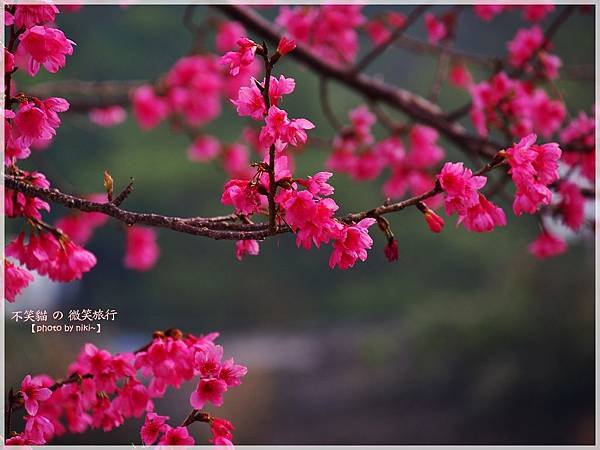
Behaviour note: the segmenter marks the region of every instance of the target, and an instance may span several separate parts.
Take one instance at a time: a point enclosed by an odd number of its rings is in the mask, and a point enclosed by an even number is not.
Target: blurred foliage
[[[535,218],[508,216],[509,226],[482,236],[454,227],[452,218],[441,235],[429,233],[419,212],[411,209],[390,217],[400,248],[400,262],[388,265],[383,256],[383,240],[377,231],[369,260],[348,271],[330,271],[327,265],[330,250],[297,251],[292,235],[261,243],[261,254],[238,263],[233,256],[233,245],[160,230],[161,257],[156,268],[147,274],[123,270],[123,227],[113,222],[99,231],[88,246],[98,257],[98,266],[80,282],[62,287],[55,296],[46,285],[25,294],[33,309],[42,300],[52,302],[47,309],[116,307],[120,315],[101,335],[31,335],[26,327],[7,322],[7,385],[16,385],[26,372],[62,375],[83,342],[90,341],[114,351],[130,350],[146,342],[153,330],[175,326],[194,333],[222,330],[227,352],[249,366],[248,382],[228,393],[223,414],[238,426],[237,442],[269,444],[381,443],[392,444],[591,443],[594,435],[594,258],[592,239],[574,241],[566,256],[540,263],[529,256],[525,248],[538,232]],[[84,115],[67,115],[51,149],[36,153],[24,166],[41,170],[60,188],[82,194],[101,191],[103,170],[108,169],[119,187],[135,176],[135,190],[125,205],[128,209],[191,216],[227,212],[219,201],[224,174],[218,166],[190,163],[186,157],[187,140],[164,125],[150,132],[142,132],[130,117],[125,124],[107,130],[92,126]],[[33,81],[69,80],[150,79],[163,74],[190,46],[189,34],[181,24],[183,6],[137,6],[129,8],[86,6],[78,14],[61,13],[58,25],[78,44],[65,69],[56,75],[42,75]],[[522,23],[517,13],[504,14],[489,25],[467,12],[462,16],[456,46],[480,54],[504,54],[504,45]],[[394,84],[422,93],[426,93],[435,73],[436,59],[393,49],[368,70]],[[297,79],[297,90],[285,103],[292,116],[308,117],[318,124],[315,135],[327,139],[333,134],[319,107],[317,77],[291,61],[284,61],[276,70]],[[577,13],[557,35],[556,50],[566,64],[594,64],[594,18]],[[336,200],[347,211],[367,209],[383,201],[379,182],[356,183],[343,176],[335,176]],[[65,437],[56,443],[138,443],[136,421],[117,431]],[[594,96],[593,82],[559,81],[571,112],[590,109]],[[232,142],[245,124],[224,104],[224,115],[205,131]],[[327,150],[308,147],[297,159],[297,174],[305,175],[323,167]],[[187,414],[187,388],[162,401],[162,411],[177,421]],[[333,87],[334,108],[340,117],[362,100],[338,85]],[[276,360],[276,348],[296,336],[319,356],[311,364],[304,353],[285,348]],[[464,93],[444,85],[441,108],[450,110],[468,100]],[[463,155],[446,143],[449,160],[463,159]],[[197,20],[216,11],[199,6]],[[419,23],[410,33],[423,38],[424,28]],[[19,87],[25,89],[32,81],[18,76]],[[7,226],[9,236],[19,228],[12,221]],[[382,6],[367,7],[367,15],[375,14]],[[24,308],[18,301],[8,311]],[[477,81],[486,74],[473,70]],[[57,217],[65,212],[54,206]]]

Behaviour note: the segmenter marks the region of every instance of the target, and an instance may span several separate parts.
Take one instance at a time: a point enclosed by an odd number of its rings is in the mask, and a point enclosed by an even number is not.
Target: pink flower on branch
[[[167,431],[169,427],[165,422],[170,418],[167,416],[161,416],[156,413],[152,412],[148,412],[146,415],[145,422],[140,431],[142,441],[144,445],[153,445],[161,434]]]
[[[373,241],[368,232],[369,227],[377,221],[371,218],[367,218],[362,220],[355,225],[350,226],[346,225],[342,227],[339,236],[333,243],[333,251],[330,257],[329,264],[330,268],[338,267],[343,270],[353,267],[357,260],[365,261],[367,258],[367,251],[373,246]]]
[[[23,397],[25,408],[27,412],[30,416],[35,416],[38,411],[38,402],[47,400],[52,394],[51,390],[41,386],[40,382],[33,381],[31,375],[27,375],[23,380],[21,384],[20,391]]]
[[[5,291],[4,295],[6,300],[11,303],[15,301],[15,299],[34,279],[33,275],[25,269],[19,266],[14,265],[8,260],[4,259],[4,287]]]
[[[238,240],[235,245],[235,255],[237,260],[241,261],[245,255],[255,256],[259,254],[259,245],[258,241],[254,240]]]
[[[190,445],[194,445],[195,441],[189,434],[188,429],[182,426],[174,428],[168,427],[167,431],[164,434],[159,440],[158,445],[175,446]]]
[[[24,70],[31,76],[35,76],[42,65],[49,73],[55,73],[66,64],[66,55],[72,55],[74,42],[66,38],[63,32],[57,29],[43,26],[33,26],[19,36],[20,43],[15,54],[15,62],[18,67]]]
[[[229,73],[231,76],[235,76],[239,73],[241,68],[251,65],[253,62],[258,45],[254,42],[246,37],[242,37],[237,42],[239,49],[240,50],[228,52],[223,56],[221,57],[220,62],[223,65],[229,65]]]
[[[54,22],[56,16],[59,12],[58,8],[54,5],[50,4],[50,2],[46,2],[46,4],[36,5],[20,5],[16,7],[14,15],[14,23],[19,28],[30,28],[36,25],[42,25]]]

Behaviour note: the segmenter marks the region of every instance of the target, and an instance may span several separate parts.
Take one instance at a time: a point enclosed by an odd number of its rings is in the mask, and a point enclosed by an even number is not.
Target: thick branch
[[[37,187],[22,181],[12,175],[6,175],[5,180],[6,187],[20,192],[29,197],[37,197],[43,200],[63,205],[68,208],[75,209],[85,212],[97,212],[105,214],[129,225],[140,224],[165,228],[184,233],[212,238],[219,240],[262,239],[269,235],[268,231],[257,230],[239,231],[232,231],[216,229],[215,222],[221,222],[220,218],[186,218],[167,216],[151,213],[138,213],[125,210],[111,203],[100,203],[63,193],[56,189],[48,189]]]
[[[255,224],[244,221],[242,223],[230,222],[240,217],[235,215],[204,218],[199,217],[189,218],[166,216],[153,213],[142,213],[132,212],[122,209],[111,203],[99,203],[63,193],[56,189],[48,189],[37,187],[20,180],[12,175],[5,175],[5,187],[20,192],[29,197],[35,197],[84,212],[99,212],[115,218],[129,225],[138,224],[167,228],[178,232],[207,237],[218,240],[243,240],[254,239],[261,240],[274,235],[293,231],[288,226],[282,225],[273,232],[268,223]],[[355,222],[367,217],[377,217],[405,209],[442,192],[441,186],[437,183],[434,188],[422,194],[394,203],[386,203],[370,210],[345,215],[337,218],[340,222],[349,223]],[[474,174],[482,175],[503,164],[503,160],[499,161],[497,156]]]
[[[379,80],[363,74],[358,74],[341,67],[335,65],[320,57],[307,47],[299,43],[296,49],[290,55],[324,77],[334,79],[352,89],[361,93],[369,99],[381,101],[405,113],[417,121],[435,128],[462,149],[474,153],[478,152],[491,156],[502,147],[497,144],[466,132],[460,124],[448,121],[438,106],[419,96],[397,87],[386,84]],[[262,17],[249,8],[239,5],[215,5],[223,12],[231,18],[239,21],[252,31],[272,42],[277,43],[283,33]]]

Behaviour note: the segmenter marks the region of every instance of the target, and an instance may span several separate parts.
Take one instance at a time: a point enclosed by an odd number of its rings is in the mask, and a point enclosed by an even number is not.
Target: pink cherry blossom
[[[562,60],[556,55],[545,52],[539,52],[539,59],[543,66],[544,74],[548,79],[553,80],[557,78],[559,74],[558,72],[562,64]]]
[[[15,67],[14,62],[14,55],[5,48],[4,51],[4,57],[5,73],[8,73],[13,71]]]
[[[268,148],[278,140],[284,143],[288,143],[294,146],[298,146],[305,143],[307,139],[307,134],[305,130],[315,128],[313,123],[305,119],[289,119],[287,113],[275,106],[271,106],[265,119],[266,124],[262,129],[259,137],[260,143],[263,148]]]
[[[479,196],[477,191],[483,187],[487,181],[485,177],[481,176],[474,176],[471,170],[464,167],[463,163],[454,163],[446,162],[437,178],[442,188],[445,192],[445,203],[446,211],[449,215],[456,211],[460,214],[465,214],[468,208],[478,205],[479,201]]]
[[[354,225],[348,226],[344,226],[340,232],[340,236],[333,242],[333,251],[330,257],[329,264],[330,268],[338,267],[343,270],[353,267],[357,260],[365,261],[367,258],[367,250],[372,247],[373,241],[368,232],[368,228],[374,224],[377,220],[370,218],[366,218]]]
[[[25,418],[26,424],[24,433],[28,440],[36,442],[44,443],[51,438],[54,432],[54,428],[51,422],[46,417],[39,415],[26,415]]]
[[[25,408],[27,412],[30,416],[35,416],[38,411],[38,403],[47,400],[52,394],[51,390],[41,386],[41,384],[32,380],[31,375],[27,375],[22,381],[20,391],[23,397]]]
[[[227,420],[216,417],[213,417],[210,423],[212,438],[210,442],[214,445],[228,446],[232,445],[231,442],[233,438],[232,432],[234,429],[233,425]]]
[[[192,393],[190,397],[190,404],[195,409],[202,409],[207,401],[217,406],[221,406],[223,403],[223,395],[227,390],[227,383],[222,380],[214,378],[207,379],[201,379],[196,388]]]
[[[295,80],[292,78],[287,78],[282,75],[278,78],[271,76],[269,86],[269,96],[271,105],[277,106],[283,97],[285,95],[289,95],[294,91],[295,87]]]
[[[36,25],[42,25],[54,22],[56,16],[59,12],[58,8],[54,5],[50,4],[50,2],[43,2],[46,4],[36,5],[21,5],[16,7],[14,15],[14,23],[19,28],[30,28]]]
[[[145,422],[140,431],[142,441],[144,445],[153,445],[156,441],[160,434],[164,433],[168,428],[166,421],[170,418],[167,416],[161,416],[154,412],[148,412],[146,415]]]
[[[232,76],[236,76],[240,71],[240,69],[253,63],[257,48],[257,44],[251,40],[245,37],[241,37],[237,42],[239,49],[238,51],[231,51],[226,53],[220,58],[220,63],[224,65],[229,65],[229,74]]]
[[[317,172],[314,176],[310,176],[305,180],[299,179],[298,182],[307,188],[309,192],[316,196],[331,196],[334,192],[334,188],[327,182],[334,174],[330,172]]]
[[[437,131],[430,127],[419,125],[415,125],[411,130],[409,135],[410,139],[411,149],[408,159],[408,163],[414,168],[420,169],[434,166],[444,158],[445,153],[443,149],[437,145],[438,135]]]
[[[430,13],[426,13],[424,17],[427,30],[428,38],[429,42],[436,43],[443,39],[447,36],[447,30],[445,24],[434,15]]]
[[[337,64],[353,62],[358,52],[359,45],[357,30],[365,21],[365,17],[361,14],[363,5],[335,5],[331,4],[306,7],[305,5],[294,7],[284,6],[280,8],[276,23],[284,28],[292,38],[307,45],[322,58]]]
[[[482,4],[473,6],[475,13],[482,19],[486,21],[490,21],[494,17],[502,12],[506,7],[506,5]]]
[[[89,113],[89,118],[91,122],[97,125],[104,127],[111,127],[123,123],[126,119],[126,112],[124,108],[120,106],[115,105],[101,108],[92,108]]]
[[[250,184],[248,180],[243,180],[236,179],[228,181],[225,185],[221,199],[221,203],[225,205],[231,205],[235,207],[237,213],[244,214],[252,214],[258,211],[261,205],[261,201],[256,187]]]
[[[245,255],[255,256],[259,254],[259,245],[258,241],[254,240],[240,240],[236,241],[235,248],[235,253],[237,261],[241,261]]]
[[[540,259],[544,259],[564,253],[567,248],[566,242],[561,238],[546,231],[543,231],[534,242],[531,243],[528,248],[530,253]]]
[[[54,136],[56,132],[49,119],[44,109],[32,102],[27,102],[21,104],[12,122],[11,138],[15,145],[22,147],[28,147],[36,140],[45,140],[50,139]]]
[[[544,40],[543,30],[537,25],[529,29],[524,28],[519,30],[512,41],[509,41],[507,45],[509,52],[509,63],[515,67],[520,67],[529,62],[535,52],[539,50]]]
[[[194,356],[194,370],[203,378],[216,378],[219,376],[221,369],[223,353],[223,347],[209,343],[208,344],[198,349]]]
[[[4,295],[6,300],[11,303],[15,301],[16,296],[20,294],[22,290],[28,286],[34,279],[30,272],[22,267],[14,265],[9,261],[5,259],[4,262],[4,277],[5,291]]]
[[[117,395],[113,402],[113,407],[119,411],[124,417],[139,417],[146,411],[153,406],[147,387],[138,381],[129,379],[123,386],[117,390]]]
[[[151,269],[156,263],[160,254],[160,250],[156,242],[156,231],[152,228],[140,226],[127,227],[127,245],[124,263],[125,267],[141,271],[145,271]]]
[[[585,215],[585,198],[582,193],[580,187],[571,182],[564,181],[559,184],[559,192],[561,196],[561,201],[559,206],[562,214],[564,223],[570,228],[575,231],[579,230],[584,223]]]
[[[223,53],[235,49],[238,40],[247,35],[245,29],[238,21],[223,21],[218,25],[215,45],[218,52]]]
[[[133,109],[136,120],[141,128],[147,130],[153,128],[164,119],[166,118],[169,113],[168,106],[164,99],[156,95],[153,88],[149,85],[145,85],[135,89],[133,96]]]
[[[554,10],[555,6],[551,4],[544,4],[542,3],[538,4],[524,5],[523,8],[523,19],[533,22],[537,22],[543,19],[546,15]]]
[[[171,111],[180,114],[190,126],[199,126],[211,121],[221,113],[221,92],[223,85],[223,80],[218,68],[218,62],[214,57],[206,55],[195,55],[179,59],[166,76],[166,97]]]
[[[454,64],[451,68],[449,74],[449,83],[458,88],[468,89],[473,83],[473,80],[471,75],[467,68],[464,64]]]
[[[202,162],[210,161],[218,156],[221,147],[219,141],[215,137],[208,135],[201,135],[193,141],[188,150],[188,157],[191,161]]]
[[[24,233],[20,234],[17,240],[11,242],[6,248],[6,254],[17,259],[30,270],[35,270],[41,275],[46,275],[53,281],[67,282],[82,278],[83,274],[95,266],[96,260],[94,255],[74,243],[66,237],[61,237],[60,243],[51,232],[39,232],[39,234],[31,234],[27,245],[24,244]]]
[[[388,40],[391,36],[391,32],[386,25],[383,20],[378,19],[374,19],[365,24],[365,30],[369,37],[376,45],[380,45]]]
[[[228,387],[233,387],[241,385],[241,379],[246,375],[248,371],[247,367],[235,363],[234,358],[229,358],[222,363],[220,372],[219,373],[219,378],[224,381]]]
[[[513,210],[517,216],[524,213],[532,214],[536,212],[541,205],[549,205],[553,195],[547,186],[558,179],[558,160],[562,153],[557,144],[551,143],[535,146],[536,134],[530,134],[506,151],[507,159],[510,166],[509,172],[517,188],[513,205]]]
[[[251,178],[251,169],[249,166],[249,151],[247,146],[239,143],[235,143],[225,147],[222,152],[222,156],[223,166],[228,175],[232,178]]]
[[[256,84],[255,80],[253,78],[251,84],[252,85],[240,87],[237,100],[230,100],[236,106],[237,114],[243,117],[248,116],[255,120],[262,120],[266,110],[263,96]]]
[[[50,211],[50,207],[48,203],[36,197],[28,197],[21,193],[10,189],[5,189],[5,215],[8,217],[24,217],[33,218],[37,220],[41,220],[41,210]],[[23,170],[23,181],[36,187],[48,189],[50,184],[43,174],[36,172],[27,173]]]
[[[17,66],[25,71],[31,76],[35,76],[42,65],[49,73],[55,73],[66,64],[66,55],[72,55],[74,42],[66,38],[63,32],[60,30],[43,26],[33,26],[19,36],[20,43],[15,54],[15,61]]]
[[[32,439],[24,433],[20,433],[6,440],[5,443],[6,446],[18,446],[39,445],[43,445],[44,441],[37,441]]]
[[[187,427],[180,427],[173,428],[169,427],[162,437],[159,439],[158,445],[176,446],[189,445],[194,445],[194,439],[189,434]]]
[[[503,210],[498,206],[488,200],[483,194],[479,193],[479,203],[468,208],[465,213],[459,215],[459,223],[463,223],[468,230],[481,233],[484,232],[489,232],[498,226],[506,226],[506,218]]]
[[[282,37],[279,42],[277,48],[277,52],[282,56],[287,54],[294,50],[296,47],[296,42],[292,39],[291,39],[286,36],[282,36]]]

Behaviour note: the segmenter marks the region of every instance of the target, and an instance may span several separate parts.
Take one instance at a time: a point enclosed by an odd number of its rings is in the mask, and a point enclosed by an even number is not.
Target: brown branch
[[[74,112],[87,112],[90,108],[118,105],[127,107],[130,103],[130,93],[136,88],[151,81],[145,80],[127,80],[93,81],[68,80],[59,82],[48,82],[29,87],[27,89],[28,94],[35,97],[42,98],[51,97],[55,96],[68,98],[70,105],[69,111]]]
[[[269,152],[269,162],[268,167],[269,189],[267,193],[269,214],[268,213],[269,227],[269,232],[275,235],[277,228],[276,217],[277,205],[276,207],[275,197],[277,189],[277,185],[275,179],[275,155],[276,151],[274,143],[270,145]],[[262,92],[265,105],[265,114],[268,114],[271,105],[270,98],[270,80],[273,67],[275,63],[280,57],[278,51],[269,59],[267,44],[263,42],[263,45],[258,47],[257,52],[263,59],[265,70],[265,80],[262,88]]]
[[[85,212],[97,212],[105,214],[129,225],[138,224],[166,228],[179,232],[221,240],[243,240],[254,239],[261,240],[274,235],[293,231],[287,226],[283,225],[272,231],[270,224],[260,223],[249,223],[247,219],[236,223],[231,221],[242,219],[237,215],[222,216],[205,218],[200,217],[186,218],[167,216],[151,213],[140,213],[124,210],[111,203],[100,203],[63,193],[56,189],[48,189],[34,186],[19,179],[12,175],[5,175],[5,187],[20,192],[29,197],[36,197],[41,199]],[[367,217],[376,217],[405,209],[442,192],[441,186],[437,183],[434,188],[422,194],[394,203],[386,203],[371,210],[348,214],[337,218],[340,222],[349,223],[355,222]],[[479,175],[484,174],[497,167],[501,166],[504,160],[499,160],[497,154],[491,161],[475,173]]]
[[[452,62],[464,62],[482,69],[487,69],[496,72],[501,70],[507,65],[507,61],[497,57],[478,54],[469,52],[455,48],[446,49],[443,44],[433,44],[413,37],[408,35],[403,35],[398,38],[395,44],[398,47],[414,53],[437,57],[446,50]],[[593,65],[585,64],[580,64],[576,65],[568,65],[561,67],[561,78],[567,79],[584,80],[594,80],[595,72]]]
[[[459,124],[448,120],[438,106],[423,98],[410,92],[394,86],[388,85],[377,79],[363,74],[358,74],[332,64],[319,56],[302,43],[297,43],[297,48],[290,55],[322,76],[335,80],[371,99],[381,101],[405,113],[417,121],[435,128],[464,151],[492,156],[501,146],[489,140],[470,134]],[[214,5],[228,16],[243,23],[248,29],[260,35],[271,42],[277,43],[283,33],[262,17],[249,8],[239,5]]]
[[[5,187],[21,192],[28,197],[37,197],[43,200],[63,205],[68,208],[75,209],[85,212],[98,212],[112,217],[129,225],[138,224],[166,228],[183,233],[207,237],[218,240],[263,239],[269,235],[268,231],[259,230],[239,231],[229,231],[225,229],[220,229],[214,224],[222,221],[214,218],[186,218],[167,216],[151,213],[138,213],[125,210],[111,203],[100,203],[63,193],[56,189],[48,189],[37,187],[20,180],[16,177],[11,175],[5,175]]]
[[[325,116],[329,121],[335,131],[340,132],[343,128],[341,123],[335,114],[332,108],[329,93],[329,89],[328,80],[324,77],[320,77],[319,82],[319,94],[322,109]]]
[[[186,427],[195,422],[199,422],[210,423],[212,420],[212,416],[207,412],[202,411],[194,409],[192,409],[184,421],[179,425],[182,427]]]

